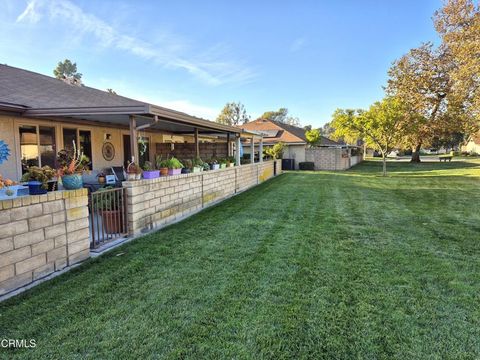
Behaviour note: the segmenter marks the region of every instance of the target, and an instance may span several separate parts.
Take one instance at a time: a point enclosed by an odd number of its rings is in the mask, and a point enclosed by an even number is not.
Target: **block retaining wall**
[[[20,197],[15,199],[0,201],[0,297],[35,281],[89,258],[90,254],[90,232],[87,188],[78,190],[51,192],[45,195]],[[276,175],[281,173],[281,161],[267,161],[262,163],[250,164],[218,170],[122,183],[127,193],[127,208],[129,227],[129,235],[137,235],[170,223],[199,211],[203,208],[220,201],[274,177],[274,163],[276,162]]]
[[[7,200],[0,201],[0,296],[88,258],[90,242],[89,235],[88,200],[86,188],[78,190],[50,192],[44,195],[28,196]]]
[[[274,161],[268,161],[261,163],[250,164],[224,169],[165,177],[149,180],[142,180],[122,183],[127,192],[127,209],[130,235],[137,235],[163,226],[197,212],[203,208],[220,201],[269,179],[274,176]],[[281,173],[281,161],[277,161],[277,175]]]

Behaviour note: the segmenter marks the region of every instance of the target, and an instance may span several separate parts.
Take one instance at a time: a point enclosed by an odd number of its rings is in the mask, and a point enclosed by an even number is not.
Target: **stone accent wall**
[[[197,212],[203,208],[220,201],[269,179],[274,176],[274,160],[261,163],[250,164],[218,170],[164,177],[155,179],[124,182],[123,185],[127,192],[127,209],[130,235],[134,235],[152,230]],[[276,161],[277,165],[276,175],[281,174],[281,161]]]
[[[0,201],[0,295],[7,293],[43,277],[72,265],[89,257],[90,249],[87,189],[51,192],[44,195],[26,196],[13,199]]]
[[[173,152],[171,149],[171,143],[156,143],[156,154],[162,155],[162,158],[166,158],[170,156],[174,156],[179,159],[191,159],[195,158],[195,143],[175,143]],[[219,158],[227,158],[227,143],[199,143],[199,149],[202,159]]]
[[[332,148],[311,148],[305,150],[305,162],[314,162],[314,170],[344,170],[348,169],[352,166],[363,160],[361,156],[353,158],[350,153],[350,149]]]

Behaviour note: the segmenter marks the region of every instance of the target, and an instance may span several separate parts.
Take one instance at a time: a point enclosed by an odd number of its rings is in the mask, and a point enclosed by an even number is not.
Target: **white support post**
[[[252,135],[251,142],[251,164],[254,164],[254,138]]]
[[[134,116],[130,116],[129,131],[130,129],[130,141],[131,159],[123,159],[134,162],[138,165],[139,165],[139,155],[138,142],[138,138],[136,124],[136,120]]]
[[[264,137],[260,138],[259,147],[259,162],[263,162],[263,138]]]
[[[236,165],[239,166],[240,166],[240,162],[241,162],[240,158],[240,154],[241,140],[240,136],[238,136],[236,137],[235,148],[235,157]]]

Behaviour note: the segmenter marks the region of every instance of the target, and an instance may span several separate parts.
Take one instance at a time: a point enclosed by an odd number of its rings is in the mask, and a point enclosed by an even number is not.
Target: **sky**
[[[320,126],[329,121],[336,108],[365,108],[383,97],[383,89],[391,63],[409,50],[427,41],[438,41],[432,22],[432,15],[442,4],[442,0],[385,0],[219,1],[121,1],[0,0],[0,63],[22,68],[52,76],[57,63],[66,58],[76,62],[85,85],[105,90],[111,88],[121,95],[167,107],[211,120],[215,119],[226,102],[242,102],[253,119],[268,111],[284,107],[304,125]]]

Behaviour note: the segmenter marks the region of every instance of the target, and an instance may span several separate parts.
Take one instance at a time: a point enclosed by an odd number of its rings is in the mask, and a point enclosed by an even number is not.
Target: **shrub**
[[[171,158],[167,160],[169,170],[170,169],[180,169],[184,167],[182,163],[177,159],[175,157],[171,157]]]
[[[299,162],[299,169],[302,170],[314,170],[314,163],[312,162]]]

